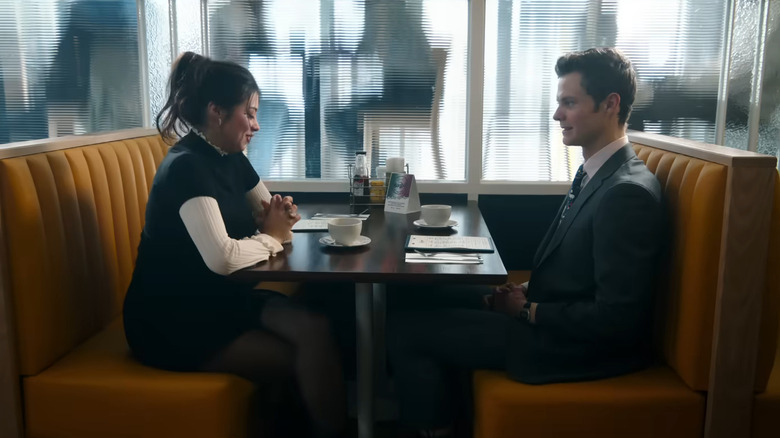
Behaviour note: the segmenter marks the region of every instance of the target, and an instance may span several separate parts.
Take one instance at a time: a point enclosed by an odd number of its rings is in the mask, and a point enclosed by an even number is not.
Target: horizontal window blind
[[[136,0],[3,0],[0,4],[0,88],[4,92],[0,100],[0,143],[4,143],[66,135],[115,130],[142,126],[141,75],[139,69]]]
[[[570,180],[582,160],[580,148],[562,145],[559,124],[551,119],[556,108],[557,78],[553,69],[557,58],[567,52],[599,46],[617,46],[631,59],[638,73],[638,94],[629,128],[713,142],[723,24],[723,3],[704,0],[655,0],[651,1],[581,0],[487,0],[483,132],[483,179],[491,181],[553,181]]]
[[[711,142],[715,142],[715,115],[727,1],[721,0],[143,0],[3,0],[0,9],[0,143],[137,127],[143,123],[145,105],[153,118],[164,102],[170,63],[176,54],[188,50],[238,62],[252,70],[262,89],[259,134],[255,136],[247,154],[264,179],[345,179],[356,150],[367,151],[372,170],[391,156],[403,156],[419,180],[463,181],[466,177],[467,50],[468,32],[485,33],[485,64],[483,72],[470,72],[484,80],[482,131],[482,179],[488,181],[568,181],[581,160],[579,148],[562,146],[559,125],[552,120],[557,86],[553,63],[565,52],[599,46],[617,46],[632,59],[639,75],[639,89],[629,128]],[[725,145],[777,155],[780,148],[780,91],[777,43],[780,11],[777,2],[769,1],[767,29],[760,22],[762,0],[736,0],[726,108]],[[753,65],[760,60],[755,48],[766,29],[767,38],[763,60],[763,88],[754,87]],[[485,24],[468,20],[470,1],[485,3]],[[748,128],[750,114],[757,116],[758,134]],[[760,93],[760,107],[751,101],[751,89]],[[145,45],[145,66],[141,66],[138,49]],[[145,23],[137,23],[141,10]]]
[[[246,0],[211,0],[209,4],[209,46],[212,57],[235,61],[249,68],[260,85],[262,94],[259,113],[260,130],[248,148],[248,156],[262,178],[299,179],[304,178],[345,179],[356,151],[367,150],[372,171],[388,157],[403,156],[418,179],[445,180],[465,180],[466,72],[466,54],[468,35],[468,0],[333,0],[275,0],[261,2]]]

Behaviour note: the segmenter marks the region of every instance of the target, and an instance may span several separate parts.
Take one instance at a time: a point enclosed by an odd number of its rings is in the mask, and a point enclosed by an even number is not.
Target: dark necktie
[[[578,195],[581,189],[581,184],[585,173],[582,164],[578,169],[576,173],[570,189],[567,196],[567,201],[561,214],[559,222],[562,221]]]

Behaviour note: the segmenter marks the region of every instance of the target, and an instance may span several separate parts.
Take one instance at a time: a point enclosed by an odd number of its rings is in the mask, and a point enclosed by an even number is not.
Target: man
[[[649,362],[655,269],[663,238],[663,209],[660,183],[635,154],[626,137],[626,128],[636,90],[636,76],[629,60],[615,49],[606,48],[568,54],[557,60],[558,107],[552,118],[560,123],[564,145],[581,147],[585,161],[536,253],[531,279],[527,284],[499,286],[486,300],[488,310],[463,308],[405,312],[391,317],[390,355],[399,394],[402,423],[423,432],[422,436],[449,436],[452,422],[450,384],[446,376],[454,370],[483,368],[505,370],[512,379],[534,384],[604,378],[637,370]]]

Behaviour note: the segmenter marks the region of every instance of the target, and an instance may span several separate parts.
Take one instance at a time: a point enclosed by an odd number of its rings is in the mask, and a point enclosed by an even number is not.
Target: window
[[[390,156],[404,156],[419,179],[465,180],[466,50],[468,31],[468,2],[464,0],[428,0],[382,1],[338,0],[330,2],[315,0],[273,0],[261,2],[246,0],[215,0],[209,2],[210,54],[216,58],[232,60],[248,67],[257,80],[262,92],[259,115],[261,129],[248,149],[248,157],[263,178],[306,178],[345,179],[356,150],[367,150],[372,170]]]
[[[729,88],[724,145],[744,150],[749,148],[758,152],[780,157],[780,49],[780,7],[778,1],[768,1],[766,28],[760,19],[762,2],[757,0],[746,0],[737,3],[732,44],[732,55],[728,81]],[[753,68],[757,59],[756,43],[766,33],[765,50],[762,61],[764,71],[760,91],[760,106],[751,101],[751,88],[757,86],[753,79]],[[751,112],[755,113],[758,108],[756,141],[752,143],[749,122],[749,116]]]
[[[138,28],[135,0],[106,1],[102,0],[4,0],[0,5],[0,90],[4,90],[0,97],[0,144],[56,136],[122,129],[142,126],[143,103],[139,73]]]
[[[367,150],[372,170],[390,156],[403,156],[420,181],[453,183],[435,188],[473,192],[517,190],[518,182],[569,181],[581,160],[580,148],[562,146],[558,124],[552,120],[557,84],[553,63],[563,53],[595,46],[617,46],[632,59],[638,72],[639,88],[629,128],[710,142],[777,155],[780,148],[780,51],[774,49],[780,36],[780,3],[768,0],[735,0],[730,58],[722,59],[724,35],[730,17],[727,0],[62,0],[2,0],[0,12],[0,144],[56,136],[150,126],[165,99],[170,62],[186,49],[241,63],[254,73],[263,93],[259,115],[261,130],[249,146],[248,157],[265,180],[345,181],[356,150]],[[730,61],[724,123],[716,123],[720,74],[726,60]],[[484,70],[468,72],[469,63],[480,65],[481,49],[469,55],[469,36],[484,37]],[[482,108],[468,107],[468,93],[482,89]],[[478,139],[467,142],[468,126],[482,132],[480,157]],[[754,65],[764,66],[760,86],[754,78]],[[485,22],[469,18],[470,11],[485,11]],[[761,96],[760,105],[751,101],[751,89]],[[765,34],[765,46],[756,49]]]
[[[610,0],[487,0],[483,126],[483,181],[570,181],[582,160],[580,149],[562,145],[559,125],[551,117],[556,108],[557,78],[553,68],[557,59],[563,53],[597,46],[617,46],[631,59],[638,74],[638,94],[630,121],[631,128],[710,142],[714,140],[721,44],[723,27],[723,7],[704,0],[619,1]]]

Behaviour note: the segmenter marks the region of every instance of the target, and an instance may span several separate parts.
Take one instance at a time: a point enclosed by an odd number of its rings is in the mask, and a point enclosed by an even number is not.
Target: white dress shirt
[[[614,154],[622,147],[628,143],[628,136],[623,136],[607,145],[583,163],[583,168],[585,175],[581,184],[581,188],[584,188],[590,180],[606,162]]]

